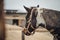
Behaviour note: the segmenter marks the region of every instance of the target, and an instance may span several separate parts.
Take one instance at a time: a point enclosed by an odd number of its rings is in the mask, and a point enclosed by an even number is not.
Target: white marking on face
[[[38,7],[37,9],[38,13],[36,18],[37,20],[37,25],[36,23],[37,27],[40,23],[45,24],[46,24],[46,23],[42,15],[43,11],[44,10],[40,10]]]

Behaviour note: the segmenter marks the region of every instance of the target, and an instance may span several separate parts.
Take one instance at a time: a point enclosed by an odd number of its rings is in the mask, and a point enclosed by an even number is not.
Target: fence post
[[[22,40],[25,40],[25,36],[23,32],[22,33]]]
[[[3,13],[4,9],[3,10],[4,3],[3,5],[4,1],[5,0],[0,0],[0,40],[5,40],[5,26],[4,15],[4,11]]]

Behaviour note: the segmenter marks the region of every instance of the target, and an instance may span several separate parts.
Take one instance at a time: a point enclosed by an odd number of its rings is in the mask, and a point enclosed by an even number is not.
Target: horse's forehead
[[[40,9],[38,8],[34,8],[30,10],[34,10],[32,12],[39,12],[38,10]],[[29,11],[27,14],[27,16],[30,16],[31,15],[31,11],[30,13]]]

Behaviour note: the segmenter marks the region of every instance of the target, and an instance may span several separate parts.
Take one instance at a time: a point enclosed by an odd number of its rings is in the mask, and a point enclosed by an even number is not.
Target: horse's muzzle
[[[25,28],[22,32],[26,35],[29,36],[34,34],[35,32],[36,31],[30,32],[26,29]]]
[[[29,30],[25,29],[22,31],[25,35],[30,36],[31,34],[27,31]]]

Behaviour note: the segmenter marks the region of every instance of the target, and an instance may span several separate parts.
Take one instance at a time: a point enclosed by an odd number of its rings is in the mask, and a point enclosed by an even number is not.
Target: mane
[[[4,17],[3,6],[3,0],[0,0],[0,40],[5,40],[5,26]]]
[[[44,23],[46,27],[46,23],[42,15],[42,12],[44,12],[39,10],[41,9],[37,8],[38,14],[36,20],[37,18],[37,24],[43,23],[43,25]]]

